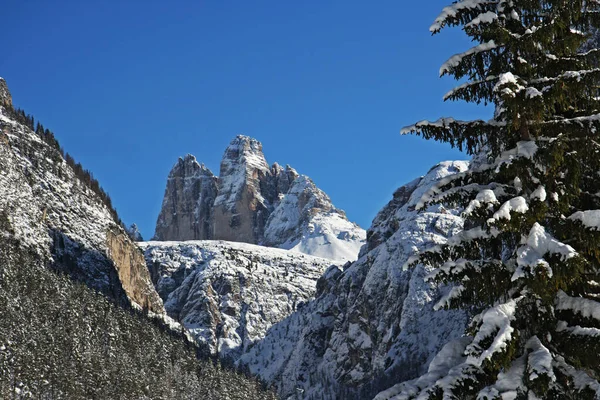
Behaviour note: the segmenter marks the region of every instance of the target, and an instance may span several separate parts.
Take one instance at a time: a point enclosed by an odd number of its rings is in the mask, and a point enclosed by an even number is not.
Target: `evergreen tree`
[[[448,117],[434,122],[421,122],[402,131],[447,143],[476,156],[470,171],[446,179],[424,196],[419,206],[443,202],[463,210],[465,228],[445,245],[423,252],[413,263],[420,262],[435,268],[428,279],[454,285],[435,307],[464,307],[474,315],[465,338],[448,345],[434,362],[436,367],[419,379],[399,386],[400,398],[489,399],[511,398],[572,399],[600,399],[600,276],[600,142],[596,133],[600,127],[599,68],[595,68],[598,48],[579,51],[599,24],[600,3],[587,0],[460,0],[445,8],[430,29],[435,34],[447,26],[459,26],[478,45],[449,59],[439,73],[467,81],[447,94],[445,99],[494,104],[497,110],[491,121],[457,121]]]

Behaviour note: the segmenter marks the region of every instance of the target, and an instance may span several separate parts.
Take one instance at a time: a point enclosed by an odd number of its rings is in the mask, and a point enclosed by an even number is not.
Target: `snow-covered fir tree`
[[[439,72],[466,81],[446,95],[446,99],[495,104],[496,112],[491,121],[458,121],[447,117],[434,122],[423,121],[403,131],[450,144],[478,157],[469,171],[446,179],[424,196],[421,203],[441,202],[464,207],[465,230],[450,239],[447,245],[431,248],[406,265],[422,262],[435,268],[427,279],[454,285],[435,307],[464,307],[474,315],[465,338],[447,345],[432,363],[427,374],[381,394],[379,398],[484,399],[600,399],[600,275],[600,136],[600,108],[599,95],[600,69],[595,68],[598,48],[579,51],[599,24],[599,1],[567,0],[461,0],[445,8],[430,29],[433,34],[448,26],[460,26],[477,45],[448,59]]]

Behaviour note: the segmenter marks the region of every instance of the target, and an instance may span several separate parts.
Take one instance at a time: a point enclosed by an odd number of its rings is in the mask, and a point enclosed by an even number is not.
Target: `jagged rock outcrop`
[[[186,327],[200,343],[206,344],[215,353],[235,360],[258,340],[263,338],[268,328],[282,320],[314,296],[317,278],[332,264],[329,260],[283,250],[242,243],[219,241],[188,241],[184,242],[149,242],[141,243],[152,278],[170,316]]]
[[[141,233],[138,227],[135,223],[133,223],[126,229],[127,233],[131,240],[135,242],[139,242],[143,241],[143,238]]]
[[[468,318],[463,311],[433,311],[433,305],[449,289],[426,282],[424,277],[431,271],[421,264],[404,270],[404,263],[420,250],[445,242],[447,238],[460,231],[464,221],[457,210],[449,210],[440,205],[432,205],[421,211],[416,211],[415,206],[427,190],[443,177],[466,170],[468,162],[444,162],[433,168],[427,175],[404,186],[396,191],[393,198],[376,217],[368,233],[368,243],[362,249],[359,259],[342,270],[334,268],[326,271],[317,284],[318,290],[315,299],[270,329],[264,338],[241,356],[239,363],[267,382],[275,384],[282,398],[297,396],[301,398],[346,399],[371,398],[381,390],[422,373],[436,353],[447,341],[462,335]]]
[[[121,230],[114,227],[107,232],[106,243],[108,256],[113,262],[116,268],[119,278],[120,283],[128,297],[136,304],[145,309],[155,312],[160,312],[163,308],[163,303],[153,286],[148,285],[149,274],[145,259],[143,254],[139,247],[133,243],[127,234]]]
[[[178,161],[169,175],[162,208],[157,221],[155,240],[224,240],[250,243],[289,249],[342,262],[356,259],[365,238],[365,231],[348,220],[343,211],[336,209],[327,195],[322,191],[307,177],[299,174],[289,166],[283,167],[276,163],[269,167],[262,151],[262,144],[255,139],[240,135],[233,140],[224,153],[218,178],[190,155]]]
[[[149,310],[160,314],[164,313],[162,302],[155,290],[144,262],[135,245],[114,219],[110,211],[99,196],[84,182],[75,173],[65,160],[55,142],[47,142],[21,121],[5,99],[0,105],[0,215],[7,220],[15,236],[25,248],[35,253],[52,268],[60,271],[125,305],[146,306]],[[6,96],[2,90],[8,93],[5,82],[1,80],[0,96]]]
[[[0,105],[5,105],[3,106],[11,107],[12,105],[12,97],[9,90],[5,80],[4,79],[0,77]]]
[[[199,164],[194,156],[188,154],[184,158],[180,158],[171,171],[168,178],[162,207],[157,221],[155,237],[161,240],[186,240],[195,239],[202,240],[211,238],[211,219],[214,201],[217,196],[217,177],[207,168],[203,164]]]

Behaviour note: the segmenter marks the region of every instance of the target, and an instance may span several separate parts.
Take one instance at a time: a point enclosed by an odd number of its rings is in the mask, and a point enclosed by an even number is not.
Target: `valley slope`
[[[15,237],[25,246],[36,252],[52,269],[68,274],[71,278],[107,295],[123,305],[139,306],[160,314],[164,313],[163,305],[152,284],[141,253],[116,220],[107,196],[101,197],[99,184],[89,174],[85,174],[80,164],[68,163],[65,159],[65,154],[49,131],[32,129],[33,120],[13,108],[9,90],[4,80],[0,78],[0,154],[0,215],[6,221]]]

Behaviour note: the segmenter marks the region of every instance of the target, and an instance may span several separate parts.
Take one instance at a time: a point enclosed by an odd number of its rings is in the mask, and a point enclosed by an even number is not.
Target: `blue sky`
[[[145,238],[153,235],[168,173],[178,157],[190,152],[218,174],[220,158],[226,146],[236,134],[245,134],[261,140],[268,163],[289,164],[315,181],[349,217],[365,228],[397,187],[423,174],[438,161],[467,158],[447,145],[399,134],[400,129],[419,120],[450,116],[463,119],[490,118],[490,109],[461,103],[443,103],[442,96],[456,83],[450,78],[438,79],[438,68],[447,58],[471,45],[458,29],[431,37],[428,27],[448,1],[288,1],[31,1],[9,1],[2,5],[2,33],[0,37],[0,75],[6,79],[16,104],[54,131],[62,146],[97,177],[126,223],[137,222]]]

